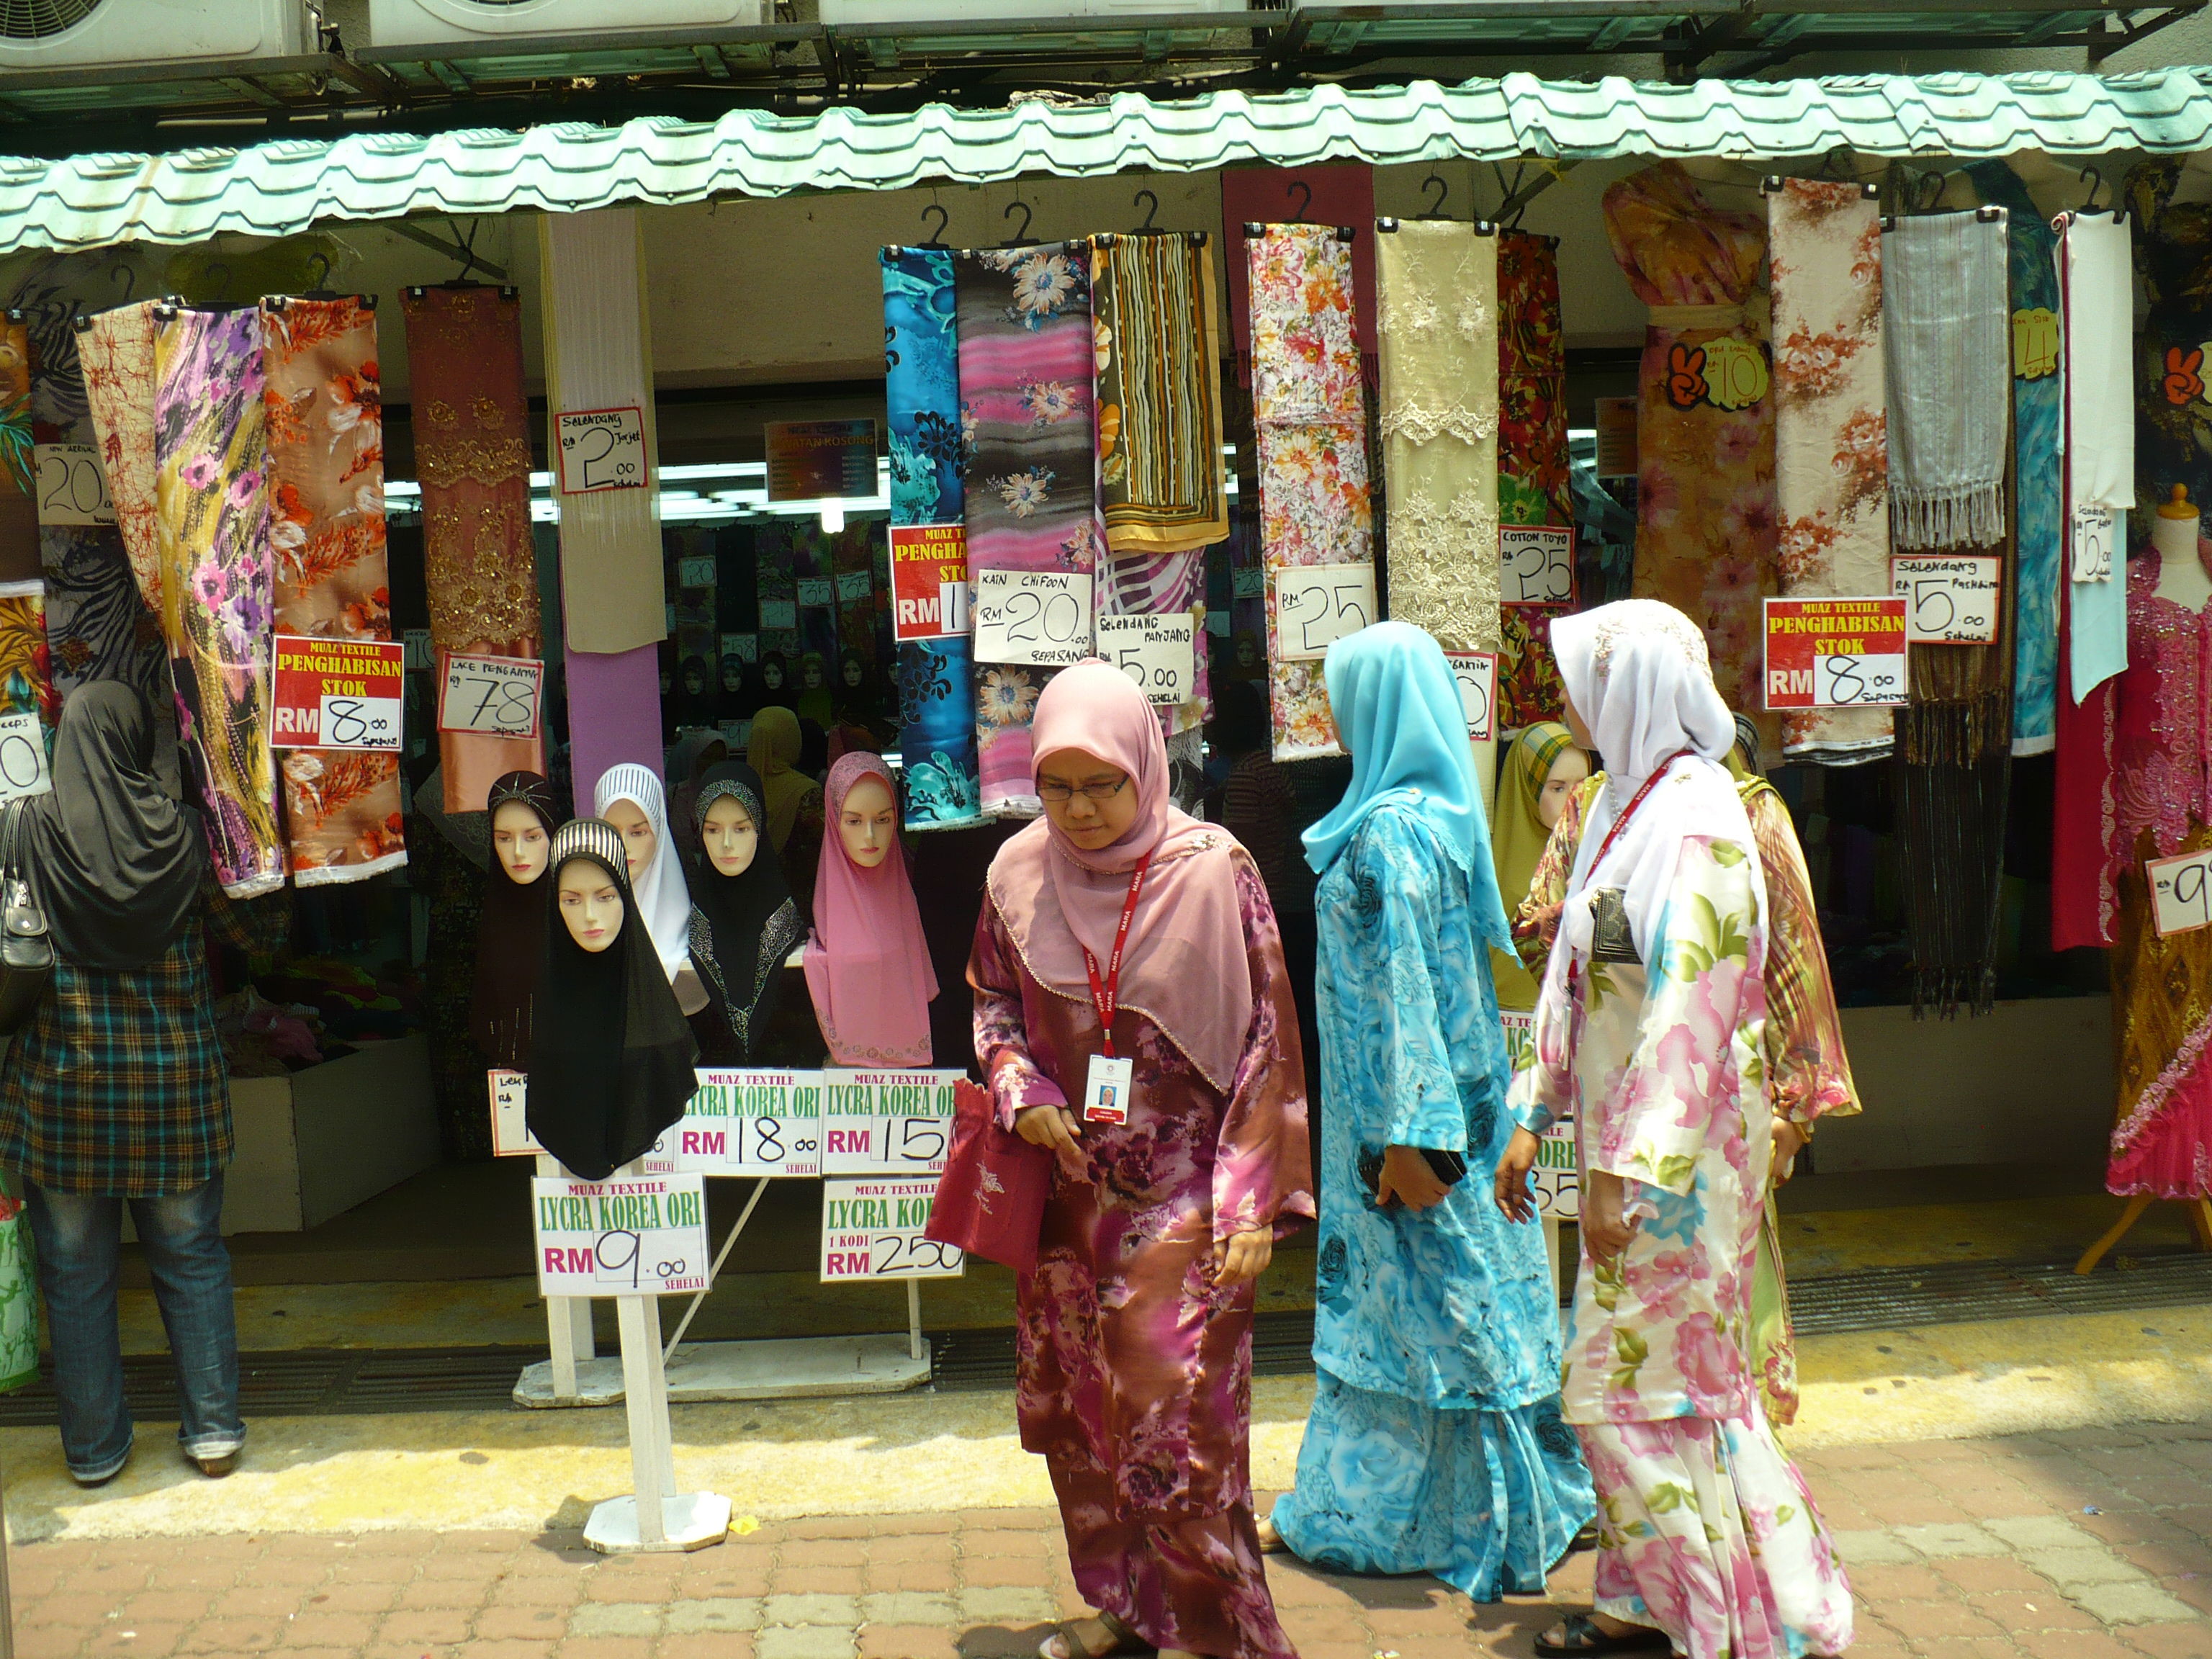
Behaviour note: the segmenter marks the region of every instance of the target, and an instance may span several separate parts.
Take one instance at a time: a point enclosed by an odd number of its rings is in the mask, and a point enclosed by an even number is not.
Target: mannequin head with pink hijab
[[[895,788],[884,761],[872,752],[844,754],[831,769],[824,787],[827,823],[819,859],[813,907],[814,929],[805,948],[803,967],[832,1064],[860,1066],[928,1066],[933,1058],[927,1006],[939,992],[898,834],[899,822]]]

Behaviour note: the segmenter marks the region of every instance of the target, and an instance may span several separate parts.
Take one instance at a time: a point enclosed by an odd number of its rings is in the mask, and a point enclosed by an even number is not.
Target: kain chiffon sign
[[[877,1281],[961,1276],[964,1256],[960,1249],[924,1237],[935,1194],[936,1180],[825,1181],[820,1276],[822,1282]]]
[[[537,1177],[532,1182],[534,1238],[541,1293],[547,1297],[588,1297],[682,1293],[704,1289],[708,1260],[702,1177],[694,1174],[662,1176],[618,1176],[595,1182],[564,1177]]]
[[[948,1153],[954,1115],[955,1088],[967,1075],[957,1070],[884,1072],[827,1067],[821,1074],[823,1092],[822,1172],[827,1175],[887,1174],[910,1176],[941,1174]]]
[[[697,1087],[679,1121],[665,1131],[641,1159],[641,1168],[654,1173],[695,1173],[702,1176],[794,1177],[822,1174],[822,1073],[704,1068],[696,1071]]]

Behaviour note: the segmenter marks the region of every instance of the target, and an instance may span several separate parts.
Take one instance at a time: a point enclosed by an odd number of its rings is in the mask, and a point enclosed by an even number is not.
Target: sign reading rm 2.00
[[[567,495],[623,489],[642,489],[649,483],[641,410],[635,406],[605,410],[561,412],[554,417],[561,492]]]

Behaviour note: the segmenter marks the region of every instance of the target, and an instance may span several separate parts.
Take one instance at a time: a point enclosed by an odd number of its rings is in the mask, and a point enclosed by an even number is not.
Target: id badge
[[[1085,1121],[1119,1125],[1126,1122],[1133,1092],[1133,1059],[1095,1055],[1090,1060],[1083,1116]]]

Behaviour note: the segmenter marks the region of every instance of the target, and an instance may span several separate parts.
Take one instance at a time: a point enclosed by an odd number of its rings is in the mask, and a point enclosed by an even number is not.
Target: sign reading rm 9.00
[[[623,489],[643,489],[648,482],[641,410],[635,406],[604,410],[561,412],[555,418],[560,492],[567,495]]]

